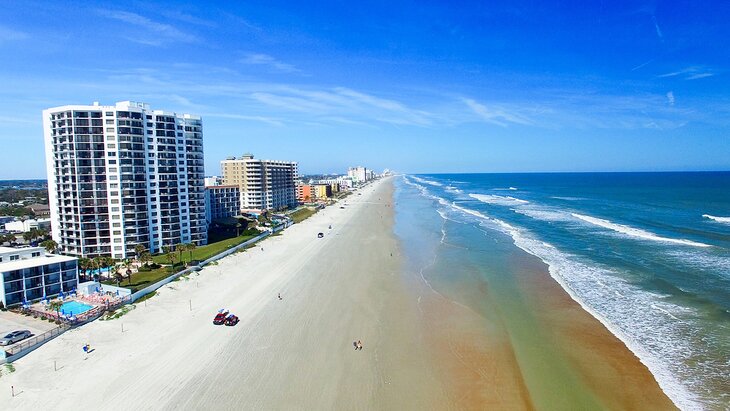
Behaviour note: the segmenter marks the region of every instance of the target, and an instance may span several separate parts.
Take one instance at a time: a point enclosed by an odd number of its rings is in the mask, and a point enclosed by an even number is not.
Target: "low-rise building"
[[[241,205],[240,200],[240,190],[238,185],[217,185],[215,186],[207,186],[205,189],[206,218],[209,225],[213,220],[230,217],[234,217],[240,214]]]
[[[315,195],[313,194],[312,187],[314,186],[307,184],[301,184],[301,183],[297,185],[297,198],[300,203],[307,203],[315,201]]]
[[[50,208],[48,205],[38,204],[32,204],[26,207],[31,210],[37,218],[38,217],[50,217]]]
[[[332,189],[330,185],[323,184],[319,184],[313,186],[316,199],[319,200],[326,200],[331,197],[332,197]]]
[[[78,284],[78,269],[76,257],[48,254],[43,247],[18,248],[0,247],[0,302],[6,307],[20,304],[24,301],[33,301],[57,296],[61,292],[68,292],[74,290]]]
[[[13,232],[28,232],[32,230],[32,229],[49,231],[51,228],[51,222],[50,218],[43,218],[41,219],[28,219],[23,221],[19,220],[9,222],[5,224],[5,230]]]

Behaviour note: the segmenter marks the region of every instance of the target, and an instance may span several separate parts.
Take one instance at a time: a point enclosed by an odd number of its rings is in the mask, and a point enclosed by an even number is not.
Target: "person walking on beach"
[[[357,345],[356,349],[361,350],[362,350],[363,346],[360,340],[358,340],[357,343]]]
[[[281,300],[282,300],[281,294],[279,292],[278,294],[278,299]]]

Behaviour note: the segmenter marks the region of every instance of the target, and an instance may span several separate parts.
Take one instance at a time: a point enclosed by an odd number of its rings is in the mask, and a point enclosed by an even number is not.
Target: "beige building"
[[[276,210],[286,208],[295,208],[297,204],[297,192],[296,181],[298,177],[298,162],[292,162],[255,159],[252,154],[246,154],[239,158],[231,157],[221,161],[221,166],[224,185],[234,185],[239,187],[241,200],[241,211]]]

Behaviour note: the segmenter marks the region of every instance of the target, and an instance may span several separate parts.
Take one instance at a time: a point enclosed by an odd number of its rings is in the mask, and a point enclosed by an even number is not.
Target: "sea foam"
[[[469,194],[469,196],[482,202],[489,204],[509,206],[528,204],[528,201],[509,196],[503,196],[484,194]]]
[[[706,214],[703,214],[702,217],[712,220],[719,223],[726,224],[730,224],[730,217],[722,217],[714,216]]]
[[[603,219],[575,213],[571,213],[572,216],[588,223],[598,226],[632,237],[655,241],[679,244],[700,247],[710,247],[710,245],[685,239],[678,239],[662,237],[647,231],[626,225],[616,223]]]
[[[439,187],[441,187],[444,185],[440,183],[435,181],[422,178],[414,176],[411,176],[412,178],[421,183]]]

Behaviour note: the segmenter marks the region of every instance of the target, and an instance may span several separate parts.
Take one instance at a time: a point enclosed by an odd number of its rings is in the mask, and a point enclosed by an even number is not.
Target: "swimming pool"
[[[93,306],[76,301],[69,301],[62,304],[59,311],[63,314],[74,315],[78,315],[89,310],[93,308]]]

